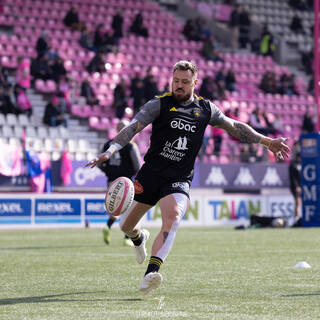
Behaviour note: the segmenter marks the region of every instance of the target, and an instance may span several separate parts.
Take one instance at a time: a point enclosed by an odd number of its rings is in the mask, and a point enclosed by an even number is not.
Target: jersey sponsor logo
[[[173,129],[185,130],[183,131],[185,131],[194,133],[196,130],[196,126],[189,122],[185,120],[179,119],[173,119],[170,124]]]
[[[240,167],[240,170],[238,175],[236,179],[235,180],[234,185],[243,185],[247,186],[250,185],[256,185],[256,183],[251,173],[249,168],[244,167]]]
[[[173,107],[168,111],[175,111],[176,113],[177,109],[174,107]]]
[[[279,186],[283,185],[283,183],[277,172],[276,168],[274,168],[268,167],[264,177],[261,184],[264,185],[274,186],[279,185]]]
[[[134,182],[134,186],[135,194],[139,194],[143,193],[144,189],[142,185],[140,184],[138,180],[135,180]]]
[[[160,155],[168,159],[179,162],[185,155],[184,150],[188,150],[187,143],[187,138],[185,137],[180,137],[173,142],[166,141],[165,145]]]
[[[172,188],[177,188],[182,190],[186,192],[189,192],[189,184],[186,182],[174,182],[176,183],[172,183]]]

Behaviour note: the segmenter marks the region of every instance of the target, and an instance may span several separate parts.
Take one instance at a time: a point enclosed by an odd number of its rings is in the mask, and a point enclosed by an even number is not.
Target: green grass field
[[[148,262],[141,265],[136,264],[132,248],[122,246],[122,235],[118,229],[113,229],[111,246],[107,247],[102,241],[102,234],[100,229],[43,230],[0,231],[0,320],[39,319],[71,320],[76,319],[213,319],[218,320],[247,319],[286,319],[290,320],[301,319],[320,319],[320,252],[319,248],[320,234],[319,229],[275,229],[236,231],[230,228],[179,228],[174,247],[161,270],[164,280],[162,287],[147,297],[139,293],[138,288]],[[306,261],[313,267],[310,269],[297,269],[293,267],[298,261]],[[158,230],[151,229],[151,238],[148,242],[148,252],[150,252],[152,241]]]

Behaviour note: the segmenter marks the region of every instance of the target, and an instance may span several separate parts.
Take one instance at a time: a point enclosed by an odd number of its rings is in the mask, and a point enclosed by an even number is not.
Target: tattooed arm
[[[113,140],[109,148],[103,153],[99,155],[94,159],[86,164],[86,167],[89,166],[92,168],[96,166],[105,161],[109,160],[112,156],[112,155],[120,150],[131,141],[132,138],[138,133],[146,127],[146,124],[136,119],[133,119],[130,123],[121,130]]]
[[[289,156],[290,148],[285,144],[286,138],[281,138],[273,139],[269,137],[263,135],[257,132],[250,126],[242,122],[234,120],[228,117],[223,117],[223,121],[219,125],[220,128],[225,129],[228,133],[237,138],[241,141],[247,143],[256,143],[261,144],[268,148],[275,155],[276,159],[281,160]]]

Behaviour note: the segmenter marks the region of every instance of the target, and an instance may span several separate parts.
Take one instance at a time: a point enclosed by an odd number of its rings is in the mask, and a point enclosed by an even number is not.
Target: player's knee
[[[164,229],[166,229],[170,230],[173,225],[175,224],[179,224],[179,223],[181,219],[178,212],[171,212],[171,213],[166,215],[165,219],[163,219],[162,225]]]

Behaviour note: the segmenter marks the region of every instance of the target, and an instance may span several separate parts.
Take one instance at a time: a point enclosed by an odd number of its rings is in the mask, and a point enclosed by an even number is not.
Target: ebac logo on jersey
[[[185,131],[194,133],[196,130],[196,126],[191,123],[181,119],[175,118],[177,119],[172,120],[170,124],[173,129],[177,129]]]

